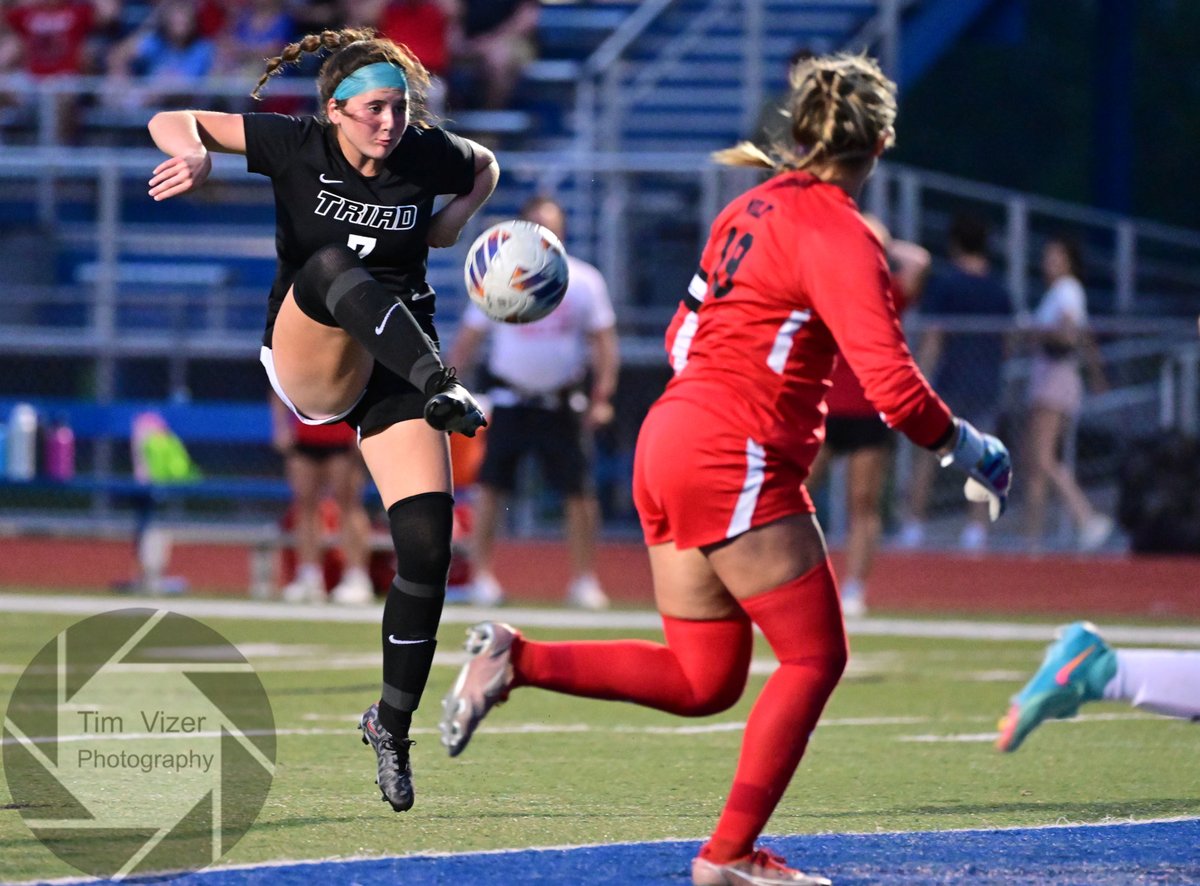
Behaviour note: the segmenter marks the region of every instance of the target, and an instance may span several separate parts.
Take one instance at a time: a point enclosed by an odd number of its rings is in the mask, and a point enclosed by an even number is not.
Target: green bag
[[[131,439],[135,474],[140,481],[152,484],[173,484],[194,482],[202,478],[202,474],[190,456],[181,440],[166,424],[161,415],[154,412],[145,412],[135,417]]]
[[[184,445],[177,435],[167,430],[149,434],[142,444],[144,458],[151,483],[166,484],[192,482],[201,478],[201,472],[191,458]]]

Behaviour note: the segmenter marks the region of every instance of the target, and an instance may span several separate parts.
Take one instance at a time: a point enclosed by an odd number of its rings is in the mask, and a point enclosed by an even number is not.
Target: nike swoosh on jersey
[[[375,329],[375,334],[378,335],[382,334],[385,326],[392,312],[400,307],[400,303],[398,302],[388,310],[380,324]]]
[[[339,180],[335,179],[327,178],[324,173],[319,173],[319,182],[327,184],[343,183],[343,180]]]
[[[429,642],[431,642],[430,638],[400,640],[395,638],[394,635],[388,635],[388,641],[395,645],[411,645]]]
[[[1066,686],[1072,673],[1091,653],[1095,648],[1094,644],[1088,647],[1059,669],[1055,676],[1055,681],[1059,686]]]

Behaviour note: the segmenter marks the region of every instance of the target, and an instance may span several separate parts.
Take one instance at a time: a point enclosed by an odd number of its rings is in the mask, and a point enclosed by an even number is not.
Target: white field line
[[[319,649],[315,654],[302,653],[284,658],[254,660],[247,664],[218,665],[184,662],[156,664],[114,665],[108,669],[114,672],[131,671],[139,673],[157,673],[247,671],[257,673],[280,672],[319,672],[365,670],[377,670],[380,665],[380,653],[335,653],[327,649]],[[845,676],[851,678],[888,672],[889,668],[899,657],[892,653],[867,653],[851,657]],[[464,651],[434,653],[433,666],[459,668],[468,661],[469,655]],[[55,666],[35,667],[7,664],[0,664],[0,674],[53,673]],[[751,661],[750,674],[764,676],[774,673],[778,666],[777,660],[770,658],[756,658]],[[1022,673],[1009,682],[1017,682],[1027,674]],[[311,649],[315,647],[303,646],[299,650]]]
[[[529,723],[487,727],[486,732],[492,735],[571,734],[638,734],[662,736],[684,736],[738,732],[744,729],[745,722],[736,721],[677,726],[653,726]],[[215,730],[181,734],[139,733],[69,734],[58,736],[38,736],[25,739],[28,744],[162,740],[183,740],[220,738],[221,734]],[[827,718],[819,722],[818,729],[908,726],[938,722],[932,717],[871,717]],[[357,715],[328,716],[310,713],[301,716],[306,721],[332,721],[345,724],[337,728],[290,728],[273,730],[270,734],[277,736],[319,737],[350,735],[358,722]],[[987,741],[996,739],[998,733],[985,733],[904,735],[895,737],[897,741],[919,742]],[[1121,720],[1157,720],[1161,717],[1136,712],[1084,715],[1054,723],[1081,723]],[[956,723],[990,721],[989,717],[961,717],[950,720]],[[439,730],[428,728],[413,728],[411,735],[437,735]],[[0,745],[17,744],[17,738],[0,739]],[[262,731],[245,731],[245,735],[268,734]]]
[[[280,601],[193,599],[178,596],[164,597],[0,593],[0,612],[18,612],[87,615],[128,608],[160,607],[195,618],[225,618],[248,620],[360,623],[378,623],[382,609],[379,604],[360,607],[307,604],[286,604]],[[505,620],[526,628],[658,630],[661,624],[658,614],[651,611],[622,610],[594,613],[562,609],[512,607],[496,608],[450,605],[443,612],[442,623],[467,625],[486,620]],[[1050,642],[1060,621],[1038,624],[964,620],[895,619],[867,617],[847,620],[851,635],[978,640]],[[1151,627],[1101,624],[1103,635],[1118,645],[1143,644],[1200,647],[1200,626]]]
[[[531,723],[487,728],[487,733],[497,735],[603,733],[666,735],[690,735],[742,731],[745,722],[724,722],[688,726],[668,727],[618,725],[598,726],[587,724],[559,724]],[[32,744],[115,741],[220,738],[219,730],[175,734],[171,733],[132,733],[70,734],[58,736],[39,736],[26,739]],[[306,721],[333,721],[346,724],[339,728],[295,728],[274,730],[271,734],[278,736],[329,736],[346,735],[354,731],[359,715],[328,716],[311,713],[301,716]],[[917,717],[882,717],[878,718],[830,718],[819,724],[826,727],[916,725],[931,722],[929,718]],[[410,734],[425,735],[437,735],[439,730],[427,728],[414,728]],[[15,739],[2,739],[0,745],[17,743]],[[255,731],[246,731],[246,735],[265,734]]]

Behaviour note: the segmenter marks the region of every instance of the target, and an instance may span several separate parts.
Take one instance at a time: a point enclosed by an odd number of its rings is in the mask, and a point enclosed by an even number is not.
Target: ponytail
[[[284,47],[279,56],[269,59],[264,73],[251,93],[251,98],[260,99],[262,91],[271,77],[281,72],[284,67],[298,61],[302,54],[326,51],[335,51],[354,42],[372,39],[375,32],[365,29],[354,29],[348,28],[340,30],[325,30],[317,34],[306,35],[300,40]]]

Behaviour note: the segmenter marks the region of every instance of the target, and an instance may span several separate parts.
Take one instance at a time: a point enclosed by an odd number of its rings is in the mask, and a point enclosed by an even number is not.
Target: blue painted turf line
[[[1135,824],[905,833],[794,836],[767,838],[762,842],[801,868],[830,877],[837,886],[956,884],[1047,884],[1051,886],[1109,886],[1200,883],[1200,819]],[[170,881],[181,886],[307,886],[328,883],[380,886],[443,884],[467,886],[510,886],[515,883],[656,884],[678,886],[690,883],[689,864],[700,844],[693,840],[541,850],[520,850],[447,856],[419,856],[338,862],[320,862],[199,872]]]

